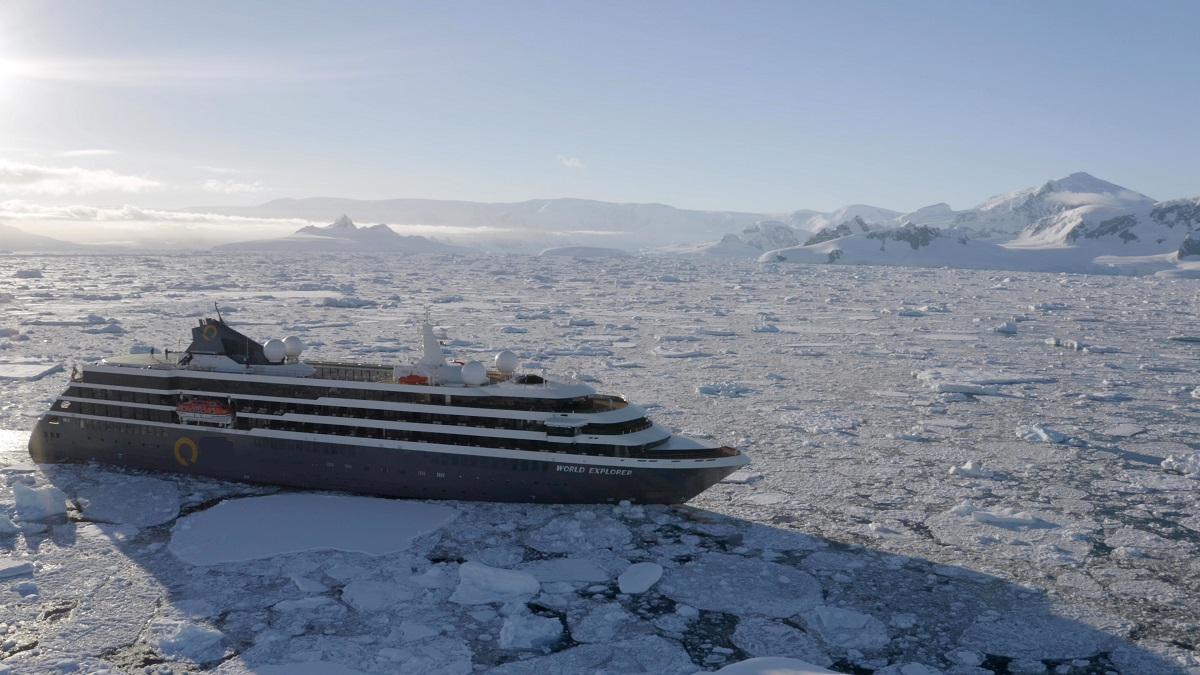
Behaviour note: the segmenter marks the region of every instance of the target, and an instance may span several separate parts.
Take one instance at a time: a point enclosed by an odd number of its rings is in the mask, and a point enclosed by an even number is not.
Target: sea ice
[[[296,493],[225,501],[209,509],[179,519],[173,527],[169,548],[181,559],[197,566],[242,561],[310,550],[331,549],[378,555],[406,550],[416,537],[437,529],[454,517],[458,511],[448,506],[372,498]],[[388,523],[386,528],[377,527],[377,523]]]
[[[555,518],[544,526],[531,533],[526,544],[534,549],[547,553],[577,553],[600,549],[616,549],[629,542],[631,537],[628,527],[616,520],[605,516],[597,516],[591,511],[580,511],[573,517],[566,515]]]
[[[459,566],[460,583],[449,599],[453,602],[469,605],[496,603],[517,603],[524,602],[538,593],[541,585],[533,575],[523,571],[494,568],[481,563],[468,561]]]
[[[641,594],[658,582],[664,572],[661,565],[651,562],[641,562],[632,565],[618,577],[618,584],[621,592],[627,594]]]
[[[699,358],[709,356],[705,353],[697,350],[670,350],[665,348],[657,347],[651,351],[657,356],[664,358]]]
[[[553,673],[557,675],[590,675],[602,673],[616,675],[693,675],[696,671],[696,665],[692,664],[687,653],[675,642],[656,636],[641,636],[606,644],[585,644],[549,655],[508,663],[489,670],[487,675],[529,675],[533,673]]]
[[[33,364],[90,363],[135,343],[178,346],[215,293],[266,337],[301,331],[315,360],[397,359],[423,306],[451,292],[464,295],[455,320],[456,354],[512,349],[551,373],[603,371],[613,394],[628,394],[661,423],[750,450],[755,465],[681,506],[441,503],[458,514],[454,523],[397,544],[401,555],[373,555],[368,549],[407,528],[412,510],[350,513],[330,524],[306,513],[269,558],[198,567],[172,557],[161,521],[174,510],[262,492],[262,488],[192,476],[145,476],[177,488],[181,497],[123,472],[90,465],[31,466],[26,445],[33,422],[67,386],[65,374],[6,381],[0,412],[0,539],[10,575],[0,583],[0,663],[14,672],[103,672],[153,657],[155,673],[195,671],[203,629],[219,630],[236,655],[211,668],[220,675],[411,673],[690,673],[747,657],[788,657],[827,668],[901,675],[1019,672],[1176,673],[1200,667],[1192,650],[1197,601],[1187,583],[1199,570],[1188,533],[1200,528],[1189,471],[1200,428],[1194,420],[1196,343],[1155,338],[1189,331],[1195,290],[1182,280],[1032,274],[1001,280],[993,273],[827,266],[813,267],[666,261],[652,257],[617,264],[509,256],[494,260],[317,257],[215,256],[204,258],[214,282],[180,282],[176,257],[103,258],[119,274],[92,276],[96,258],[47,257],[47,277],[87,279],[88,288],[5,288],[12,317],[36,317],[0,340],[7,361]],[[475,606],[445,601],[461,584],[461,561],[530,574],[542,592]],[[816,628],[818,605],[878,618],[892,639],[884,649],[848,648]],[[13,485],[54,485],[81,507],[83,522],[58,515],[45,524],[20,520]],[[502,649],[499,640],[514,616],[552,620],[597,643],[563,639],[538,647]],[[641,363],[601,355],[610,349],[693,348],[712,342],[736,347],[700,360],[657,358]],[[986,331],[1034,301],[1082,308],[1096,320],[1033,311],[1012,340]],[[618,576],[637,560],[662,564],[663,578],[642,594],[622,593]],[[1014,438],[1013,430],[1037,422],[1061,431],[1078,453]],[[221,559],[259,535],[240,530],[251,516],[220,519],[233,540],[207,539]],[[754,387],[753,397],[696,396],[696,387],[733,378]],[[185,628],[176,657],[155,646],[148,625]],[[935,381],[975,393],[934,392],[910,373],[917,360],[943,375]],[[113,315],[136,327],[136,340],[80,330],[103,328]],[[375,299],[379,309],[325,307],[325,295]],[[916,320],[869,310],[873,307],[917,307],[929,315]],[[1068,337],[1073,349],[1031,348],[1052,334]],[[186,524],[196,526],[213,507],[176,520],[176,545]],[[565,325],[571,316],[591,318],[604,334]],[[665,273],[691,280],[664,290],[650,280]],[[894,443],[886,435],[907,430],[930,443]],[[516,312],[540,320],[520,322],[523,333],[502,333]],[[701,343],[654,342],[666,334],[696,335]],[[358,530],[359,543],[329,542],[339,530]],[[749,328],[771,322],[797,342]],[[0,276],[35,264],[14,258]],[[73,316],[84,296],[93,319]],[[1101,358],[1089,344],[1119,348]],[[933,312],[949,297],[954,312]]]
[[[741,397],[741,394],[747,393],[751,390],[742,386],[735,382],[729,381],[702,385],[696,387],[696,392],[701,394],[731,398]]]
[[[157,619],[152,621],[147,629],[150,635],[150,642],[165,654],[202,664],[218,660],[224,657],[227,651],[224,645],[224,636],[220,631],[190,622]]]
[[[414,596],[412,592],[394,583],[362,579],[352,579],[342,588],[342,599],[349,605],[363,612],[376,612],[386,610],[399,604],[412,600]]]
[[[848,649],[875,649],[885,646],[890,639],[887,629],[882,622],[870,615],[844,608],[820,605],[804,615],[809,626],[822,636],[827,643]]]
[[[758,559],[720,553],[707,552],[681,567],[667,571],[658,587],[659,591],[677,601],[700,609],[729,612],[735,614],[750,613],[783,618],[814,608],[821,600],[820,585],[813,577],[794,568]]]
[[[949,471],[950,475],[959,475],[974,478],[994,478],[995,472],[989,469],[984,468],[983,462],[976,460],[969,460],[962,466],[951,467]]]
[[[96,475],[98,482],[81,485],[75,492],[84,517],[89,520],[140,527],[147,527],[169,522],[179,515],[180,497],[175,485],[162,479],[145,476],[128,476],[100,470]]]
[[[36,381],[55,373],[61,372],[63,368],[62,363],[28,362],[0,362],[0,380]]]
[[[317,660],[303,662],[289,663],[281,665],[266,665],[256,666],[250,671],[255,675],[368,675],[367,673],[335,662]]]
[[[544,617],[524,612],[507,616],[500,631],[498,644],[503,649],[528,649],[551,645],[558,641],[562,637],[563,626],[560,620],[554,617]]]
[[[12,486],[15,508],[18,521],[38,521],[65,516],[67,512],[66,495],[56,487],[49,485],[38,488],[32,488],[20,482],[16,482]]]
[[[825,666],[831,665],[832,661],[823,649],[819,640],[811,634],[781,621],[755,616],[750,616],[741,618],[731,640],[738,647],[752,656],[781,656],[795,658]]]
[[[32,563],[27,560],[16,560],[9,558],[0,558],[0,579],[5,579],[26,574],[31,574],[33,571]]]
[[[521,566],[521,570],[530,574],[541,583],[578,581],[595,583],[607,581],[610,577],[608,572],[591,560],[584,558],[557,558],[532,562]]]
[[[1178,472],[1191,477],[1200,478],[1200,454],[1176,455],[1171,454],[1160,464],[1166,470]]]
[[[714,675],[842,675],[836,671],[832,671],[798,659],[783,657],[757,657],[726,666],[714,671]],[[700,675],[704,671],[699,671],[694,675]]]
[[[1056,444],[1066,443],[1070,437],[1067,435],[1047,428],[1040,424],[1019,427],[1016,431],[1016,436],[1023,440],[1035,442],[1042,442]]]
[[[952,513],[961,516],[969,516],[976,522],[1015,528],[1043,527],[1052,525],[1026,512],[1009,507],[998,507],[984,508],[965,502],[952,509]]]

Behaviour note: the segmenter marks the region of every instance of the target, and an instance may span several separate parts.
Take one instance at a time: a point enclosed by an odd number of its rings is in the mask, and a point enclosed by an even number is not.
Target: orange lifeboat
[[[397,381],[402,384],[426,384],[428,381],[428,377],[414,374],[411,374],[400,377]]]
[[[232,423],[234,412],[234,408],[226,402],[209,399],[198,398],[184,401],[177,406],[176,411],[181,421],[186,424],[193,423],[205,423],[222,425],[226,426]]]

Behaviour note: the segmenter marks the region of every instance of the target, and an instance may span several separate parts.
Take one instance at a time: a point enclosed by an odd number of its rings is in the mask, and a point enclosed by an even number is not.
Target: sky
[[[250,205],[284,197],[421,198],[498,202],[564,197],[768,213],[868,204],[904,212],[942,201],[960,209],[1081,170],[1160,200],[1200,195],[1200,88],[1195,87],[1200,61],[1200,2],[1164,0],[1148,4],[1105,0],[864,2],[655,0],[545,1],[284,2],[115,0],[105,2],[5,0],[0,6],[0,203],[4,221],[18,225],[23,213],[71,212],[76,219],[213,205]]]

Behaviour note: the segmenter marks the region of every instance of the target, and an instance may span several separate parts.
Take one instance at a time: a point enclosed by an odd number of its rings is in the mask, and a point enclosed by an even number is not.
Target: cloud
[[[135,192],[160,186],[159,182],[135,176],[120,175],[110,170],[93,170],[76,167],[62,168],[41,166],[0,161],[0,191],[37,194],[77,194],[106,191]]]
[[[227,180],[207,179],[203,185],[203,189],[207,191],[230,194],[252,194],[262,192],[267,189],[257,182],[251,183],[238,182],[233,180]]]
[[[218,167],[203,165],[196,165],[194,168],[213,173],[222,174],[242,174],[247,172],[237,169],[222,167]]]
[[[385,65],[364,61],[362,56],[335,57],[322,54],[320,58],[281,60],[230,57],[214,58],[210,55],[190,57],[144,59],[11,59],[0,61],[0,68],[7,77],[29,80],[59,82],[95,86],[143,87],[177,87],[208,83],[224,87],[238,83],[303,83],[379,77],[388,73]]]
[[[1086,205],[1096,205],[1110,207],[1119,207],[1128,202],[1134,202],[1143,201],[1145,197],[1136,192],[1128,190],[1113,192],[1095,193],[1073,192],[1056,192],[1047,195],[1047,199],[1071,207],[1076,207]]]
[[[203,213],[165,211],[129,205],[118,207],[99,207],[84,205],[55,206],[38,204],[22,200],[0,201],[0,218],[23,221],[120,222],[160,222],[200,224],[237,227],[256,224],[298,227],[316,223],[302,219],[284,219],[260,218]]]
[[[558,157],[559,163],[566,168],[577,170],[585,170],[586,168],[585,164],[579,159],[575,157],[567,157],[560,155]]]
[[[78,150],[66,151],[58,153],[58,156],[67,157],[94,156],[115,155],[120,153],[118,151],[106,149],[85,149],[83,150]]]

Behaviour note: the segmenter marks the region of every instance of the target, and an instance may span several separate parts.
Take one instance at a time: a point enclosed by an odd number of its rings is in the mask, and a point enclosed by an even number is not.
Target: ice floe
[[[213,282],[179,282],[177,258],[103,259],[137,278],[87,277],[84,258],[10,259],[8,269],[40,267],[49,279],[88,279],[88,288],[11,287],[1,299],[14,327],[0,333],[5,362],[66,366],[157,344],[176,349],[216,293],[226,315],[253,322],[263,338],[302,332],[314,359],[401,361],[426,304],[453,308],[444,348],[458,355],[512,350],[536,372],[597,374],[662,424],[744,449],[755,462],[684,506],[388,502],[396,508],[376,511],[370,500],[323,520],[320,507],[226,513],[237,502],[287,497],[295,492],[182,475],[164,476],[86,465],[30,465],[26,445],[33,419],[57,400],[69,379],[61,369],[37,379],[6,379],[0,417],[0,664],[14,672],[213,672],[222,675],[433,673],[692,673],[788,667],[895,675],[1011,673],[1185,673],[1200,666],[1193,644],[1196,508],[1195,342],[1158,337],[1189,333],[1195,291],[1182,279],[1107,280],[1084,276],[742,264],[711,267],[645,258],[596,262],[561,258],[463,260],[317,257],[206,257]],[[376,307],[326,307],[325,296],[373,299]],[[754,390],[736,397],[696,392],[728,382]],[[690,359],[652,357],[654,349],[697,349]],[[451,509],[453,520],[423,519],[422,505]],[[290,540],[277,542],[248,525],[256,520]],[[27,493],[60,490],[44,508]],[[1010,322],[1020,327],[1015,336],[987,330]],[[294,512],[297,523],[277,522],[268,512]],[[130,334],[83,332],[119,325]]]
[[[1170,455],[1160,464],[1164,469],[1180,473],[1190,477],[1200,478],[1200,454],[1179,455]]]
[[[436,530],[456,515],[454,508],[439,505],[401,502],[382,499],[311,494],[284,494],[224,501],[212,508],[180,518],[173,528],[169,547],[180,559],[195,565],[207,565],[256,559],[309,550],[332,549],[378,555],[405,550],[417,536]],[[378,528],[377,523],[388,523],[387,528]]]

